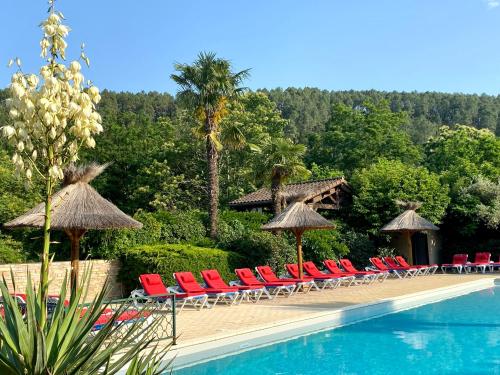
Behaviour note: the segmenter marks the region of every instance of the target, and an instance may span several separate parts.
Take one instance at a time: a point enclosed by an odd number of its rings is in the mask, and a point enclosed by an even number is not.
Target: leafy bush
[[[380,257],[393,257],[395,256],[397,252],[395,248],[391,247],[379,247],[377,251],[377,255]]]
[[[170,212],[164,211],[160,211],[152,213],[140,211],[134,215],[134,218],[143,224],[143,228],[136,230],[126,230],[94,232],[87,236],[82,247],[94,258],[98,258],[113,259],[119,257],[121,253],[132,247],[139,245],[149,245],[163,243],[193,243],[197,244],[203,242],[206,230],[201,219],[200,214],[196,211],[174,211]]]
[[[225,280],[231,280],[235,278],[234,273],[234,269],[245,265],[245,258],[236,253],[212,248],[206,248],[194,246],[186,244],[163,244],[161,245],[143,245],[125,250],[121,257],[122,265],[119,276],[125,287],[130,290],[138,287],[138,278],[140,274],[149,273],[159,273],[162,277],[165,283],[171,285],[175,284],[173,277],[173,272],[187,271],[191,271],[195,277],[201,280],[200,271],[213,268],[217,269]]]
[[[250,232],[241,237],[236,238],[232,243],[227,244],[230,249],[244,256],[249,267],[254,267],[258,265],[266,264],[276,269],[282,270],[285,263],[296,261],[296,252],[294,247],[286,236],[276,236],[271,233],[262,231],[258,232]]]
[[[342,234],[342,238],[344,242],[347,246],[349,250],[348,256],[355,266],[360,267],[366,266],[368,262],[368,258],[373,256],[377,253],[375,244],[366,233],[363,233],[352,230],[348,230]]]
[[[0,264],[17,263],[21,263],[26,261],[26,256],[23,252],[22,243],[15,240],[8,236],[0,234]]]
[[[310,260],[320,265],[325,259],[337,259],[349,253],[349,249],[346,244],[339,240],[340,233],[336,230],[319,230],[317,231],[309,231],[304,234],[303,241],[303,251],[305,260]]]

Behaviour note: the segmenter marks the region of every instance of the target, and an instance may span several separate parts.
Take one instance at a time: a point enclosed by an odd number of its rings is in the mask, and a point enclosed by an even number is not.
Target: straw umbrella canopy
[[[51,229],[64,230],[70,239],[71,243],[71,284],[72,288],[76,287],[78,281],[79,257],[79,246],[81,237],[89,230],[117,229],[122,228],[141,228],[142,224],[128,216],[109,201],[105,199],[93,188],[88,183],[103,172],[107,165],[92,164],[85,167],[78,168],[74,166],[68,167],[64,175],[63,188],[52,196]],[[17,218],[4,224],[5,228],[23,228],[28,227],[43,228],[45,216],[45,203],[41,203],[29,211]]]
[[[296,238],[297,250],[297,255],[299,271],[299,277],[303,278],[303,273],[302,240],[302,236],[305,230],[318,229],[333,229],[334,225],[303,202],[299,201],[290,205],[279,215],[274,218],[268,223],[260,227],[264,230],[270,231],[289,230],[293,232]]]
[[[416,210],[421,207],[421,204],[417,202],[411,202],[407,203],[399,202],[397,203],[405,206],[405,211],[385,225],[381,230],[381,232],[389,233],[394,232],[402,233],[406,238],[408,254],[411,258],[412,250],[412,242],[411,237],[413,233],[424,231],[436,231],[440,229],[437,226],[419,215]]]

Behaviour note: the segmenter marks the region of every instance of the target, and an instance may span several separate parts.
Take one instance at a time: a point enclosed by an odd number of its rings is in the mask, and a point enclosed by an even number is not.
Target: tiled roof
[[[343,185],[348,192],[350,190],[349,186],[343,177],[328,179],[302,182],[285,185],[283,191],[285,199],[290,203],[300,196],[301,201],[306,201],[311,198],[340,185]],[[262,188],[256,191],[239,198],[229,203],[230,206],[246,206],[253,205],[260,206],[272,203],[270,188]]]

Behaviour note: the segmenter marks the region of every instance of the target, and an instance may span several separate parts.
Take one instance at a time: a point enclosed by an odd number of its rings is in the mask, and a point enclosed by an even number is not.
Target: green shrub
[[[212,248],[206,248],[194,246],[186,244],[163,244],[159,245],[143,245],[128,249],[124,251],[121,258],[122,264],[120,272],[120,279],[128,291],[138,287],[138,278],[140,274],[151,273],[159,273],[166,284],[171,285],[175,284],[173,277],[173,272],[190,271],[201,281],[200,271],[214,268],[218,270],[223,278],[227,281],[235,279],[234,269],[239,267],[246,266],[245,259],[240,255],[236,253]]]
[[[359,267],[363,267],[367,265],[369,257],[375,256],[377,252],[375,244],[366,233],[359,232],[352,230],[346,230],[342,235],[342,240],[347,246],[349,250],[348,258],[352,261],[355,266]]]
[[[164,211],[160,211],[152,213],[140,211],[134,215],[134,218],[143,224],[143,228],[136,230],[118,230],[95,232],[90,232],[84,239],[82,247],[93,258],[115,259],[119,257],[123,252],[132,247],[139,245],[149,245],[165,243],[190,243],[199,244],[204,243],[205,228],[201,219],[200,214],[196,211],[176,211],[170,212]]]
[[[22,243],[15,240],[8,236],[0,234],[0,264],[17,263],[22,263],[26,261],[26,256],[23,252]]]
[[[221,211],[219,218],[220,223],[224,223],[230,226],[234,223],[237,222],[241,224],[249,230],[256,231],[260,231],[261,226],[269,221],[272,215],[256,212],[241,212],[229,210]]]
[[[346,244],[339,240],[339,232],[336,230],[319,230],[315,231],[306,231],[303,237],[303,249],[304,259],[312,261],[320,265],[326,259],[337,259],[349,253],[349,249]]]
[[[380,247],[377,249],[377,253],[378,257],[393,257],[397,255],[397,251],[395,248],[391,247]]]
[[[266,264],[278,270],[283,270],[284,263],[296,261],[296,251],[294,247],[286,236],[276,236],[268,232],[258,231],[250,232],[245,235],[234,240],[229,246],[230,250],[237,252],[245,257],[248,266],[252,268],[258,265],[262,265]]]

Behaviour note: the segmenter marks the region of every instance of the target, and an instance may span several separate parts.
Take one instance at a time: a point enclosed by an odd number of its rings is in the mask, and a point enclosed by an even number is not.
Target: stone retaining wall
[[[92,266],[92,272],[90,278],[90,283],[87,300],[92,300],[100,291],[103,288],[106,278],[109,277],[109,292],[106,298],[121,298],[123,295],[123,288],[120,282],[118,282],[117,277],[120,267],[120,261],[91,260],[93,261],[80,261],[80,275],[83,275],[87,267]],[[38,284],[40,272],[40,263],[26,263],[24,264],[0,264],[0,273],[7,281],[10,290],[14,292],[11,276],[11,268],[14,275],[16,286],[16,292],[24,293],[26,287],[27,273],[30,273],[35,284]],[[49,294],[58,294],[62,283],[67,272],[69,280],[70,266],[70,261],[66,262],[53,262],[50,267],[50,274],[49,278],[50,282],[49,289]]]

